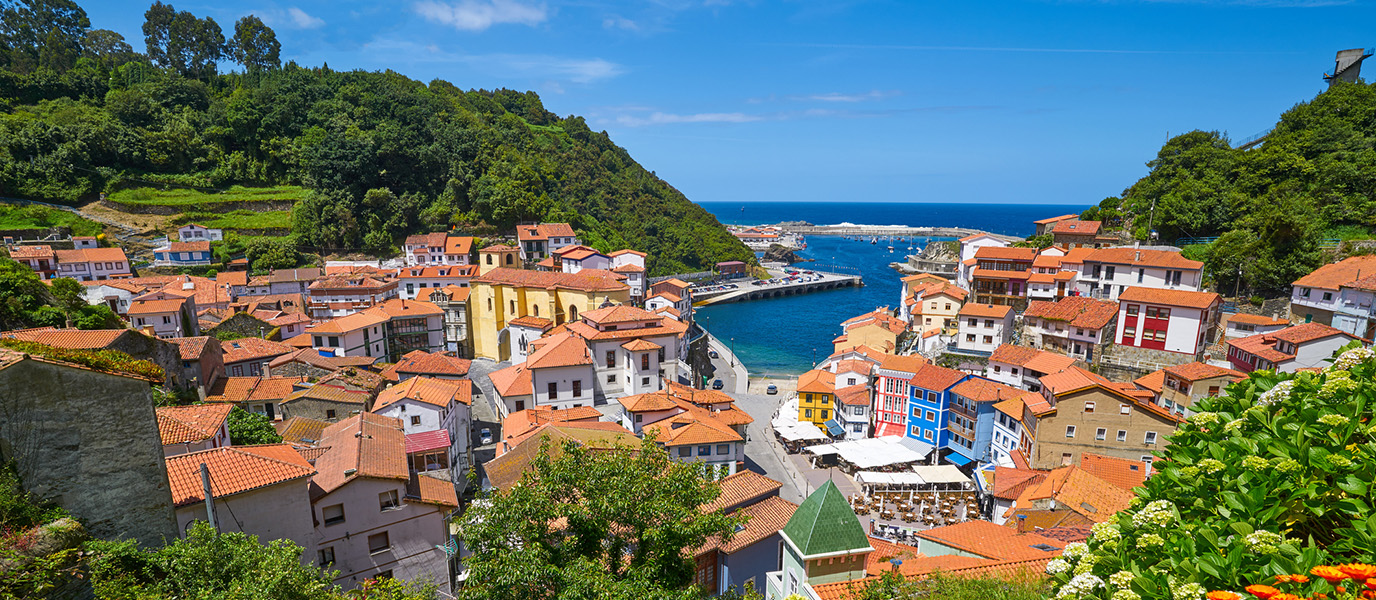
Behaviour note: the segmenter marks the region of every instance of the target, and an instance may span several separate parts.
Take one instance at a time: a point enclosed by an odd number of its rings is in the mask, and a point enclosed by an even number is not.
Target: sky
[[[1238,140],[1269,129],[1283,111],[1318,94],[1339,49],[1376,45],[1372,4],[1356,0],[975,1],[497,0],[204,0],[173,3],[176,9],[212,17],[230,33],[237,18],[254,13],[276,30],[284,61],[336,69],[393,70],[423,82],[442,78],[462,88],[535,90],[554,114],[582,116],[693,201],[857,201],[1088,204],[1119,194],[1139,178],[1168,136],[1196,129],[1219,130]],[[93,27],[115,30],[141,50],[144,2],[84,0]]]

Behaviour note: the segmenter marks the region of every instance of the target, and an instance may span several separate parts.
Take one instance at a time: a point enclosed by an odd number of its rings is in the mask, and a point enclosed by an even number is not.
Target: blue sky
[[[1268,128],[1283,110],[1311,98],[1325,86],[1320,77],[1339,49],[1376,45],[1369,3],[1339,0],[1135,1],[949,1],[945,2],[664,0],[401,0],[390,2],[291,0],[225,0],[212,3],[174,2],[175,8],[213,17],[230,32],[237,17],[253,12],[276,29],[285,60],[340,69],[392,69],[419,80],[446,79],[462,88],[535,89],[554,113],[581,115],[694,201],[873,201],[1090,204],[1135,182],[1168,135],[1195,129],[1219,129],[1239,139]],[[143,2],[86,2],[93,27],[115,29],[141,50]]]

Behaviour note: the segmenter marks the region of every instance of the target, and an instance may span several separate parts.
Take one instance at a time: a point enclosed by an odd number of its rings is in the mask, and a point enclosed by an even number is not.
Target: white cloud
[[[825,102],[839,102],[852,103],[865,101],[880,100],[899,95],[899,91],[885,91],[873,90],[869,92],[848,94],[836,93],[815,94],[806,96],[800,99]]]
[[[478,71],[513,77],[525,77],[550,83],[558,81],[585,84],[615,77],[626,71],[621,65],[599,58],[575,58],[538,54],[466,54],[450,52],[435,44],[422,45],[413,41],[390,38],[378,38],[363,45],[372,58],[385,65],[402,61],[436,63],[454,63],[467,65]]]
[[[325,20],[313,16],[296,7],[290,7],[287,12],[291,20],[297,27],[305,29],[317,28],[325,24]]]
[[[640,31],[641,27],[633,20],[618,15],[614,15],[603,20],[603,24],[604,28],[611,29],[620,29],[630,31]]]
[[[461,0],[457,2],[449,3],[432,0],[426,0],[415,3],[414,10],[427,20],[438,23],[452,26],[459,30],[472,31],[482,31],[499,24],[519,24],[534,26],[546,21],[548,17],[546,5],[523,4],[515,0]]]
[[[619,115],[614,122],[625,126],[634,127],[652,125],[690,123],[743,123],[763,120],[764,117],[737,112],[725,113],[707,113],[677,114],[658,112],[654,112],[647,116]]]

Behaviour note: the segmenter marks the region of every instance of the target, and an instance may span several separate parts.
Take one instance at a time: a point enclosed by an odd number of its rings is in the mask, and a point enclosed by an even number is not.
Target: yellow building
[[[835,403],[835,375],[831,372],[820,370],[810,370],[799,377],[797,392],[799,403],[799,423],[809,422],[826,431],[825,422],[834,417]]]
[[[511,320],[525,316],[549,319],[556,325],[577,320],[582,312],[629,301],[630,293],[623,276],[605,270],[585,269],[575,274],[503,268],[495,268],[471,279],[468,306],[471,323],[470,332],[475,356],[499,361],[510,359],[511,353],[505,329]]]
[[[499,245],[494,245],[480,249],[478,263],[480,276],[498,268],[523,269],[523,264],[519,256],[519,249],[513,246]]]
[[[843,335],[833,340],[834,351],[838,352],[845,349],[863,345],[878,349],[886,353],[894,353],[900,338],[907,328],[906,323],[893,315],[884,307],[848,320],[842,323]]]

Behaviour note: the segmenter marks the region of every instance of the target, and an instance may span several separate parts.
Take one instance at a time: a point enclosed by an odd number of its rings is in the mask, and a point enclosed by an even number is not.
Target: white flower
[[[1140,536],[1136,543],[1136,548],[1158,547],[1164,545],[1165,541],[1163,537],[1154,533],[1151,533]]]
[[[1244,536],[1243,541],[1249,551],[1264,555],[1275,554],[1278,550],[1278,545],[1284,543],[1284,537],[1280,534],[1263,530],[1259,530]]]
[[[1346,424],[1351,420],[1343,415],[1333,414],[1326,414],[1318,419],[1319,422],[1330,427],[1335,427]]]
[[[1290,395],[1295,384],[1294,380],[1286,380],[1278,383],[1273,387],[1262,394],[1257,401],[1257,405],[1272,405],[1285,400],[1289,399]]]
[[[1328,369],[1332,371],[1342,371],[1349,370],[1353,367],[1368,361],[1376,356],[1376,351],[1368,347],[1359,347],[1347,351],[1340,355]]]
[[[1077,575],[1064,585],[1057,593],[1057,598],[1080,598],[1090,594],[1095,590],[1104,586],[1103,580],[1098,577],[1091,574],[1086,573]]]
[[[1153,525],[1157,528],[1163,528],[1169,525],[1174,519],[1173,506],[1168,500],[1157,500],[1150,503],[1132,517],[1134,525],[1141,528]]]
[[[1120,571],[1110,576],[1109,581],[1110,585],[1117,589],[1126,589],[1136,577],[1133,573],[1126,571]]]
[[[1127,589],[1122,589],[1117,591],[1111,596],[1111,600],[1141,600],[1139,595],[1132,591]]]
[[[1066,546],[1063,551],[1063,556],[1072,559],[1077,559],[1087,554],[1089,551],[1088,545],[1082,542],[1074,542]]]
[[[1207,458],[1199,461],[1199,468],[1203,470],[1205,473],[1212,474],[1221,470],[1225,467],[1224,463],[1216,459],[1211,458]]]
[[[1214,424],[1220,421],[1220,418],[1218,414],[1211,412],[1200,412],[1189,418],[1189,421],[1197,425]]]
[[[1101,522],[1092,526],[1091,531],[1091,540],[1097,543],[1115,542],[1121,539],[1121,533],[1117,525],[1107,522]]]
[[[1239,418],[1228,422],[1223,428],[1225,432],[1234,432],[1240,429],[1244,423],[1244,419]]]
[[[1200,584],[1191,582],[1176,586],[1172,585],[1172,595],[1175,600],[1201,600],[1204,596],[1206,592],[1205,588]]]
[[[1046,572],[1052,574],[1059,574],[1068,571],[1071,567],[1070,563],[1062,559],[1056,559],[1049,561],[1046,567]]]

